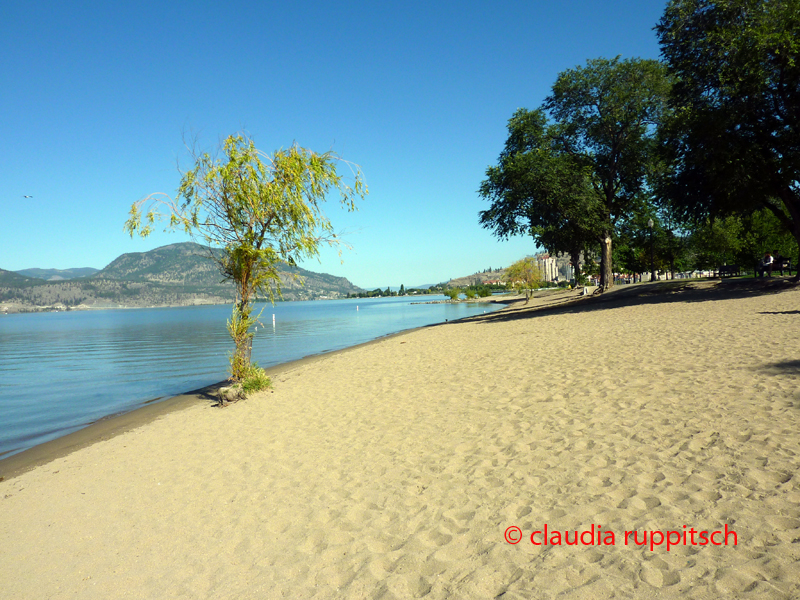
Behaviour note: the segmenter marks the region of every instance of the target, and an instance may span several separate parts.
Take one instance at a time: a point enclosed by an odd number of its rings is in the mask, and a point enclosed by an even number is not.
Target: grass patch
[[[237,382],[230,386],[221,388],[217,392],[219,401],[217,406],[225,406],[228,404],[242,400],[257,392],[269,389],[273,386],[271,380],[267,375],[265,371],[256,364],[252,364],[245,368],[244,376],[241,381]]]
[[[241,383],[242,390],[246,396],[256,392],[271,388],[272,384],[271,379],[269,378],[264,370],[254,363],[247,368],[245,375]]]

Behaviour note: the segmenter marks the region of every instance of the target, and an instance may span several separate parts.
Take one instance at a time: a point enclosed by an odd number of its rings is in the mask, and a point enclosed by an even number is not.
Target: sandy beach
[[[667,598],[800,598],[800,322],[800,289],[778,280],[631,286],[600,298],[544,301],[415,331],[276,370],[273,390],[220,410],[203,398],[167,412],[0,481],[0,596],[11,599],[214,598],[546,599]]]

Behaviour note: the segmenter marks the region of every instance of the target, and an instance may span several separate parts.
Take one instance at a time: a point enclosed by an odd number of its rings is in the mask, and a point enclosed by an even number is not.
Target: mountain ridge
[[[235,295],[233,284],[223,278],[210,255],[208,248],[192,242],[182,242],[160,247],[147,252],[122,254],[104,268],[89,276],[55,281],[35,278],[0,269],[0,312],[29,312],[99,308],[129,308],[231,303]],[[279,270],[283,300],[305,300],[337,298],[362,291],[345,278],[284,265]]]
[[[80,267],[82,268],[59,269],[50,269],[34,268],[15,271],[15,273],[28,277],[37,279],[41,279],[49,281],[56,281],[72,279],[90,276],[98,272],[99,269],[88,267]]]

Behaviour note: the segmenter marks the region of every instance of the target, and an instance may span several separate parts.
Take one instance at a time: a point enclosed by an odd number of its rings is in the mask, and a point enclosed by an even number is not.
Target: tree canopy
[[[519,292],[524,292],[526,296],[526,303],[530,300],[530,290],[537,288],[543,279],[535,257],[526,257],[517,261],[508,267],[504,275],[506,282]]]
[[[481,224],[490,228],[500,237],[527,232],[548,250],[570,252],[577,273],[576,250],[591,242],[601,245],[601,285],[604,290],[613,285],[612,240],[620,220],[628,217],[647,188],[646,178],[656,157],[656,129],[664,114],[670,82],[663,67],[657,60],[618,59],[596,59],[560,74],[543,106],[535,111],[519,110],[509,122],[509,136],[497,166],[489,168],[480,189],[481,196],[493,202],[490,209],[480,213]]]
[[[588,61],[586,66],[565,71],[559,75],[545,104],[559,128],[558,136],[563,148],[591,172],[591,182],[600,214],[596,225],[600,232],[601,254],[601,288],[606,289],[613,285],[612,242],[619,220],[627,217],[646,188],[646,177],[656,159],[656,131],[664,115],[670,83],[663,66],[656,60],[632,59],[622,60],[618,57],[614,59],[597,59]]]
[[[491,202],[490,208],[479,213],[480,223],[502,239],[519,234],[531,234],[538,245],[552,252],[565,252],[570,254],[577,275],[581,252],[597,239],[596,223],[600,214],[589,183],[591,173],[561,149],[552,125],[548,123],[546,112],[542,108],[531,111],[519,108],[508,122],[509,135],[497,166],[488,167],[479,191],[480,195]]]
[[[800,0],[671,0],[656,28],[665,63],[676,78],[671,100],[676,114],[664,131],[670,171],[664,191],[687,216],[702,220],[708,217],[748,213],[763,206],[771,211],[785,229],[800,241],[800,84]]]
[[[224,141],[220,158],[204,153],[193,153],[195,167],[182,174],[176,200],[164,194],[153,194],[133,204],[124,229],[132,236],[136,233],[144,237],[150,234],[157,221],[167,218],[166,230],[182,230],[212,247],[221,247],[221,252],[211,254],[225,278],[233,281],[236,289],[236,300],[229,328],[237,349],[231,359],[232,378],[241,381],[250,367],[251,326],[257,321],[251,315],[251,304],[259,291],[274,301],[275,293],[280,294],[279,264],[294,266],[303,259],[318,256],[321,244],[340,246],[342,241],[334,232],[331,224],[321,209],[329,192],[337,190],[344,209],[355,210],[355,199],[364,197],[368,192],[359,168],[352,165],[353,183],[349,185],[335,168],[344,161],[332,152],[319,154],[296,145],[269,155],[259,151],[249,137],[235,134]]]

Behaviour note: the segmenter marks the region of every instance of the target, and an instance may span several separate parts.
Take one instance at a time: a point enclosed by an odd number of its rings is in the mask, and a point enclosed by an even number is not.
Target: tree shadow
[[[591,296],[581,296],[576,293],[560,301],[540,306],[515,305],[509,309],[462,319],[468,322],[488,323],[503,322],[534,318],[547,315],[560,314],[583,313],[629,306],[680,303],[708,302],[770,295],[798,289],[798,286],[787,279],[756,279],[750,278],[727,280],[685,280],[617,286],[607,293]],[[772,313],[766,312],[760,314],[799,314],[799,310]]]
[[[788,360],[764,365],[764,369],[772,372],[793,375],[800,375],[800,360]]]

